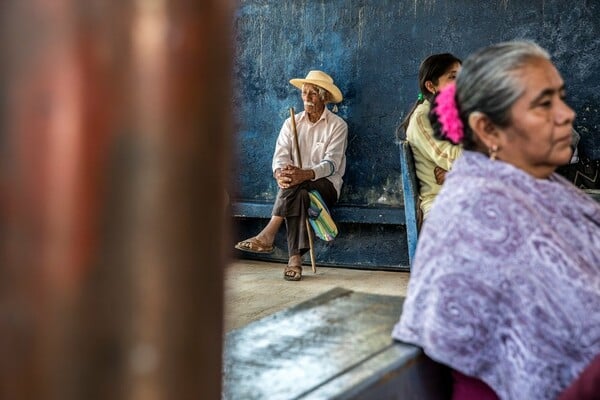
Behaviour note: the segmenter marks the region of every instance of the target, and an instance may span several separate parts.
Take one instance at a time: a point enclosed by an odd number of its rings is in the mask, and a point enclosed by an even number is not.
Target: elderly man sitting
[[[295,146],[294,134],[291,117],[285,120],[277,140],[272,165],[273,175],[277,182],[279,188],[270,220],[264,229],[254,237],[247,239],[236,244],[235,249],[256,253],[269,253],[273,251],[273,242],[282,222],[286,221],[289,260],[284,272],[284,279],[297,282],[302,276],[302,257],[310,248],[306,221],[308,209],[310,205],[309,191],[317,190],[328,207],[332,206],[339,197],[346,165],[347,125],[345,121],[327,108],[326,103],[340,103],[344,97],[329,75],[321,71],[313,70],[304,78],[291,79],[289,83],[300,89],[305,111],[295,115],[297,137],[302,168],[298,167],[299,163]]]

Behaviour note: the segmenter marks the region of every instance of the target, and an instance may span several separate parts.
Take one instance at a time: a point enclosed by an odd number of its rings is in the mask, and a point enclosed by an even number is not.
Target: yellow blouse
[[[432,205],[434,199],[441,187],[436,181],[434,173],[434,168],[438,166],[448,171],[451,169],[453,163],[462,153],[462,148],[449,142],[436,139],[433,134],[433,129],[429,121],[428,115],[430,108],[430,103],[426,99],[423,103],[417,106],[410,119],[407,131],[407,139],[411,146],[415,162],[416,174],[420,184],[420,206],[423,213],[423,218],[426,218]]]

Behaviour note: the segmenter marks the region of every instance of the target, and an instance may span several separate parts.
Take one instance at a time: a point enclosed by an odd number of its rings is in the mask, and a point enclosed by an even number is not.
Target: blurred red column
[[[230,134],[231,5],[222,0],[139,0],[135,1],[77,0],[5,0],[0,6],[2,22],[0,145],[0,250],[0,398],[115,399],[177,399],[220,398],[222,336],[224,241],[226,233],[223,209]]]

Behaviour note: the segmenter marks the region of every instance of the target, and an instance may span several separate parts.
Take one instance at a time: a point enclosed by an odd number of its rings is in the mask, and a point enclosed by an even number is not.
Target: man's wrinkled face
[[[310,114],[321,114],[325,107],[325,100],[321,99],[319,94],[318,87],[314,85],[310,84],[303,84],[302,89],[301,95],[303,102],[305,111]]]

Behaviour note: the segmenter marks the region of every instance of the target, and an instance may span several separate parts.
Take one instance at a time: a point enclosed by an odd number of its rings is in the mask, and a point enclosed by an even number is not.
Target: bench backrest
[[[419,228],[419,186],[416,174],[413,155],[410,145],[407,140],[401,140],[399,145],[402,187],[407,237],[408,251],[410,267],[412,266],[413,258],[416,250]]]

